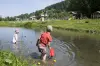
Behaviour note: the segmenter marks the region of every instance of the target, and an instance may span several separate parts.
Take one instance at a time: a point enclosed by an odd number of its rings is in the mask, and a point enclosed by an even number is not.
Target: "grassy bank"
[[[47,25],[52,25],[54,28],[59,29],[71,31],[85,32],[90,33],[100,33],[100,19],[85,19],[81,20],[53,20],[55,21],[51,20],[53,21],[38,22],[0,22],[0,26],[4,26],[17,27],[33,28],[39,27],[42,28],[40,27],[45,27]]]
[[[0,51],[0,65],[3,66],[27,66],[28,64],[24,59],[24,61],[19,58],[18,58],[12,53],[4,51]]]
[[[29,22],[24,24],[24,27],[29,28],[33,28],[40,27],[40,28],[44,27],[48,25],[52,25],[54,28],[64,30],[70,31],[81,32],[94,33],[100,33],[100,29],[99,31],[100,27],[100,19],[86,19],[82,20],[56,20],[52,21],[40,22]]]
[[[66,30],[71,31],[85,32],[90,33],[100,33],[100,20],[98,19],[93,19],[95,20],[89,19],[85,20],[87,19],[83,20],[69,20],[71,21],[66,20],[52,21],[40,24],[41,26],[45,26],[49,24],[53,25],[54,28]]]
[[[98,34],[92,34],[86,33],[74,32],[70,31],[60,30],[54,29],[54,32],[53,30],[52,35],[56,37],[56,38],[60,38],[59,37],[63,39],[59,39],[64,41],[66,42],[69,42],[71,41],[71,38],[76,38],[76,37],[80,38],[87,37],[90,39],[100,40],[100,35]],[[69,39],[66,39],[67,36],[67,38],[70,37]],[[60,35],[62,36],[59,36]],[[66,40],[67,40],[68,41],[66,41]]]
[[[29,57],[30,58],[25,58],[21,56],[22,57],[19,57],[15,56],[12,52],[6,51],[0,51],[0,65],[3,66],[42,66],[44,64],[38,64],[41,62],[39,60],[35,60]]]
[[[0,23],[0,27],[20,27],[24,25],[24,23],[20,22],[15,21],[17,22],[11,21],[1,21]]]
[[[24,56],[20,56],[20,58],[18,55],[18,57],[11,52],[7,51],[0,51],[0,66],[48,66],[49,62],[50,64],[52,63],[50,62],[55,63],[52,59],[52,61],[48,61],[45,65],[41,60],[32,59],[31,57],[24,58]],[[54,66],[53,64],[52,66]]]

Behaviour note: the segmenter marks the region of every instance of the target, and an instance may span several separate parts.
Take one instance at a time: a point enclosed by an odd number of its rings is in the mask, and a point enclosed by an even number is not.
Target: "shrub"
[[[3,66],[28,66],[28,64],[25,60],[23,61],[22,61],[13,54],[14,53],[4,51],[0,51],[0,65]]]
[[[24,27],[28,28],[32,28],[32,22],[28,22],[24,24]]]
[[[89,21],[85,21],[85,23],[89,23]]]

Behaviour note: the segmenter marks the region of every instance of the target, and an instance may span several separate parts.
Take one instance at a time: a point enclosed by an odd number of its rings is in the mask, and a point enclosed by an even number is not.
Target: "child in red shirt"
[[[40,37],[37,42],[37,44],[38,48],[41,53],[42,61],[45,62],[47,54],[46,53],[46,47],[48,47],[50,51],[50,42],[52,41],[52,37],[51,37],[50,33],[52,30],[52,26],[50,25],[48,25],[46,29],[46,32],[42,33]]]

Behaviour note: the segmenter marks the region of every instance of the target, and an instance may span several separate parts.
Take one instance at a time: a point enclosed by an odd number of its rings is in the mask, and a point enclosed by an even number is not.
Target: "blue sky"
[[[39,10],[44,8],[49,5],[62,1],[64,0],[0,0],[0,15],[2,15],[2,17],[10,16],[14,16],[19,15],[24,13],[28,13],[35,12],[37,10]]]

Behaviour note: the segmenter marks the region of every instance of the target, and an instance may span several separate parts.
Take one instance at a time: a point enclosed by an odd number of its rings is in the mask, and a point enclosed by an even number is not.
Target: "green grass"
[[[24,56],[17,56],[12,53],[13,52],[5,51],[0,51],[0,66],[48,66],[48,62],[47,64],[44,64],[41,60],[37,60],[30,57],[25,58]],[[39,63],[40,63],[40,64],[39,65]]]
[[[51,25],[55,28],[60,29],[72,31],[86,32],[90,33],[97,32],[95,33],[100,32],[100,19],[85,19],[83,20],[69,20],[71,21],[67,20],[64,20],[52,21],[47,22],[38,24],[38,25],[42,26]],[[87,22],[88,22],[88,23],[87,24]]]
[[[18,22],[13,22],[9,21],[3,22],[4,21],[0,22],[0,27],[5,27],[3,26],[12,27],[19,27],[23,26],[24,23]]]
[[[41,62],[38,60],[36,60],[29,57],[30,58],[25,58],[21,56],[19,57],[15,56],[12,52],[6,51],[0,51],[0,66],[40,66],[43,64],[39,65],[38,64],[38,62]]]
[[[34,28],[41,27],[39,28],[44,27],[48,25],[52,25],[54,28],[61,29],[71,31],[75,31],[84,32],[93,33],[97,32],[95,33],[100,33],[100,19],[84,19],[82,20],[54,20],[42,22],[41,21],[39,22],[40,21],[36,22],[17,22],[19,21],[13,22],[8,22],[10,21],[4,22],[0,22],[0,26],[4,26],[15,27],[21,27],[30,28]]]
[[[54,31],[52,33],[53,36],[61,37],[58,35],[62,35],[61,36],[66,42],[66,37],[71,36],[72,38],[81,37],[79,36],[83,37],[86,36],[91,39],[92,38],[93,39],[100,40],[100,35],[98,34],[91,34],[87,33],[83,32],[85,33],[75,32],[62,30],[54,29]],[[67,39],[67,41],[68,41],[68,40]]]

